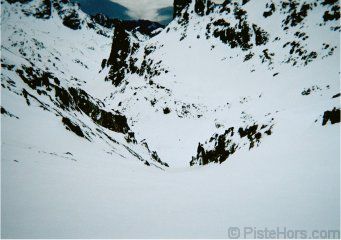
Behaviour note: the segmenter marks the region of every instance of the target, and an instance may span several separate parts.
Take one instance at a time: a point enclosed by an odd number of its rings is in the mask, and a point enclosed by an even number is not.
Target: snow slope
[[[226,5],[217,5],[201,16],[192,0],[166,28],[152,38],[137,31],[127,31],[129,51],[125,59],[115,59],[114,64],[125,62],[128,67],[123,69],[123,80],[116,87],[109,81],[112,64],[101,64],[116,50],[120,51],[121,44],[112,41],[112,29],[103,27],[72,4],[61,3],[43,16],[35,16],[36,8],[45,8],[41,1],[35,0],[25,4],[2,2],[1,83],[1,133],[2,137],[1,152],[2,197],[1,232],[3,238],[227,238],[229,227],[275,228],[283,226],[290,229],[319,230],[340,230],[340,127],[324,113],[339,108],[340,66],[338,21],[324,21],[323,17],[326,11],[331,11],[332,5],[323,5],[323,1],[307,1],[312,7],[299,23],[287,26],[283,22],[293,11],[281,7],[284,1],[273,1],[277,9],[268,18],[263,16],[272,1],[250,1],[245,4],[235,1]],[[238,41],[235,47],[221,38],[226,30],[226,21],[238,32],[240,21],[251,27],[255,24],[268,34],[267,41],[257,44],[256,32],[249,31],[250,41]],[[291,55],[292,45],[284,44],[295,41],[299,43]],[[247,16],[238,17],[240,9],[245,9]],[[300,9],[305,3],[300,2],[296,7]],[[65,24],[65,18],[73,20]]]
[[[55,156],[51,156],[17,146],[5,146],[2,163],[2,237],[49,238],[176,238],[226,238],[229,226],[250,226],[258,228],[284,226],[291,229],[319,230],[328,229],[332,230],[339,229],[340,218],[339,213],[340,204],[339,191],[339,145],[338,126],[317,129],[313,126],[301,123],[302,129],[297,133],[291,130],[282,135],[274,135],[274,142],[264,142],[262,147],[232,156],[228,164],[216,165],[194,169],[172,170],[163,172],[148,168],[143,168],[131,162],[115,160],[96,154],[77,157],[77,163]],[[288,121],[284,130],[291,129],[291,123]],[[309,139],[304,145],[301,139]]]

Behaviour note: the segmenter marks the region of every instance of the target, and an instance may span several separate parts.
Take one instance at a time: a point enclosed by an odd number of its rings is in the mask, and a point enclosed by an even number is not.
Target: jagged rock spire
[[[111,51],[107,64],[109,66],[111,66],[109,73],[109,80],[111,80],[115,86],[118,86],[124,78],[125,68],[126,70],[127,66],[126,60],[129,54],[130,48],[130,41],[129,36],[124,27],[122,23],[118,21],[115,27],[115,29]]]

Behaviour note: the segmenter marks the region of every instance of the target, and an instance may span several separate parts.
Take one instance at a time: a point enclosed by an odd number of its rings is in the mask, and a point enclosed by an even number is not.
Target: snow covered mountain
[[[17,104],[18,100],[12,100],[11,96],[16,96],[26,100],[25,108],[32,105],[51,113],[47,115],[60,121],[60,126],[65,126],[64,134],[76,138],[76,142],[97,142],[102,148],[106,147],[106,154],[120,154],[126,152],[130,158],[136,158],[149,165],[148,161],[155,162],[158,167],[168,165],[161,162],[155,152],[149,150],[148,146],[145,142],[138,144],[127,122],[126,117],[113,109],[108,108],[104,102],[91,96],[87,93],[86,88],[91,86],[96,80],[102,59],[105,55],[111,40],[111,29],[115,23],[100,15],[91,18],[80,12],[77,6],[67,2],[34,1],[24,4],[12,4],[4,3],[3,22],[2,69],[2,87],[8,91],[3,91],[3,103],[2,112],[13,114],[20,106],[6,106],[11,103]],[[52,129],[45,131],[47,135],[59,134]],[[47,141],[40,134],[36,134],[40,141]],[[43,116],[35,116],[44,120]],[[67,134],[67,129],[73,133]],[[147,154],[143,158],[140,154]],[[4,129],[5,133],[10,129]],[[57,141],[63,141],[56,137]],[[135,33],[142,35],[139,31]],[[17,24],[21,20],[22,24]],[[40,111],[43,115],[45,111]]]
[[[221,4],[203,0],[174,0],[174,20],[166,27],[147,21],[122,21],[109,19],[103,15],[89,16],[82,12],[77,5],[67,0],[7,0],[1,2],[1,119],[2,143],[1,147],[2,179],[2,236],[12,238],[27,237],[41,238],[172,237],[227,237],[227,229],[231,226],[273,227],[284,226],[294,229],[339,229],[340,223],[340,128],[340,50],[339,2],[335,0],[303,1],[276,0],[260,1],[225,1]]]
[[[290,113],[291,106],[306,108],[313,103],[316,107],[310,118],[321,126],[323,112],[339,106],[339,99],[331,97],[339,92],[339,56],[337,52],[339,42],[338,1],[306,2],[284,1],[267,3],[254,1],[225,1],[222,5],[201,1],[175,1],[175,20],[158,35],[142,43],[130,40],[124,31],[116,30],[111,53],[107,65],[111,66],[108,77],[117,88],[105,101],[113,107],[118,107],[120,111],[132,117],[132,124],[138,134],[143,133],[165,161],[180,166],[187,164],[205,164],[211,161],[222,162],[229,156],[245,146],[250,149],[258,145],[276,130],[276,122],[280,122],[281,114]],[[315,88],[325,98],[302,94],[306,90]],[[332,70],[318,66],[326,63]],[[339,110],[334,110],[336,116],[339,116]],[[123,44],[116,44],[121,40]]]

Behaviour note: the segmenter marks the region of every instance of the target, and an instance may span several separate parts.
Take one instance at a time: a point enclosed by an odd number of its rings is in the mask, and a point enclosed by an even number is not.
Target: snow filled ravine
[[[123,21],[111,19],[101,14],[90,16],[81,11],[78,5],[69,1],[43,0],[22,1],[16,0],[2,0],[1,8],[1,238],[231,238],[229,228],[275,229],[279,227],[294,230],[315,231],[340,231],[340,50],[339,2],[334,0],[289,1],[285,0],[245,1],[174,0],[174,20],[167,27],[148,21]]]

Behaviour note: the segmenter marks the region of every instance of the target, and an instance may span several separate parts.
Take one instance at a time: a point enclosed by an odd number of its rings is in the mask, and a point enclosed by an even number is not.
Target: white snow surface
[[[340,91],[340,39],[338,31],[330,31],[329,26],[317,27],[321,10],[318,6],[306,20],[304,29],[309,35],[306,48],[321,50],[319,57],[306,66],[293,66],[283,63],[286,53],[281,46],[292,37],[293,29],[286,34],[280,29],[281,20],[279,10],[269,19],[264,19],[262,14],[266,4],[262,1],[251,1],[245,5],[249,19],[270,33],[268,45],[251,48],[257,57],[265,47],[276,55],[273,65],[262,64],[258,57],[243,62],[245,52],[237,48],[233,49],[216,38],[205,39],[205,25],[221,16],[217,13],[202,17],[191,15],[187,28],[178,25],[177,18],[158,35],[143,42],[136,56],[141,64],[144,46],[156,46],[156,50],[148,57],[156,62],[160,60],[168,72],[153,78],[153,82],[171,91],[166,91],[150,85],[143,77],[133,74],[126,75],[126,83],[116,88],[109,82],[104,80],[108,72],[107,68],[101,70],[101,60],[110,57],[112,29],[100,28],[111,37],[102,36],[84,24],[81,30],[72,30],[65,27],[56,12],[47,21],[22,14],[20,3],[11,4],[3,1],[1,16],[1,62],[15,65],[15,69],[32,61],[37,68],[48,69],[60,79],[62,86],[77,86],[104,103],[107,111],[118,110],[124,114],[139,143],[127,145],[123,135],[102,129],[120,144],[114,144],[96,135],[89,141],[68,131],[53,111],[44,111],[35,100],[29,107],[20,93],[25,89],[44,103],[52,104],[48,97],[38,95],[27,86],[14,71],[2,68],[1,106],[16,117],[1,115],[1,233],[3,238],[227,238],[229,226],[269,228],[283,227],[308,230],[340,230],[340,124],[321,126],[323,111],[339,108],[340,98],[331,98]],[[196,153],[198,143],[207,141],[216,133],[222,133],[229,127],[244,127],[256,122],[260,124],[273,124],[273,134],[263,137],[258,147],[240,149],[223,163],[189,167],[189,162]],[[147,160],[151,158],[140,142],[144,139],[170,167],[164,170],[143,165],[127,150],[127,146]],[[97,129],[91,119],[80,113],[69,113],[70,118],[75,119],[86,129]],[[333,55],[322,58],[322,45],[325,41],[336,48]],[[318,89],[307,96],[301,95],[302,91],[317,85]],[[190,105],[189,114],[182,114],[182,106]],[[86,22],[90,19],[78,9],[81,18]],[[162,110],[168,106],[172,111],[165,116]],[[36,47],[34,39],[44,44],[44,48]],[[44,61],[35,60],[38,53]],[[272,40],[280,35],[280,43]],[[149,102],[157,99],[155,107]],[[187,36],[181,42],[183,31]],[[19,51],[21,46],[26,56]]]

